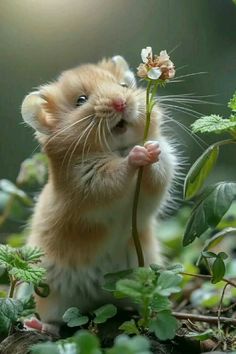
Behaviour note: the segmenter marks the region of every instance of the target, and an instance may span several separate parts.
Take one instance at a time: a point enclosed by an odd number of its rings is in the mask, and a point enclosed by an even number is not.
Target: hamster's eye
[[[123,83],[120,83],[121,86],[127,88],[128,88],[128,85],[127,84],[122,82]]]
[[[80,95],[82,96],[79,96],[78,100],[77,98],[76,106],[80,106],[84,104],[88,99],[89,98],[85,95]]]

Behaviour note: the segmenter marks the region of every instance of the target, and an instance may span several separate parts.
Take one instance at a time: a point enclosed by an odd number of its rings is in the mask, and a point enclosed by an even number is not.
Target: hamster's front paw
[[[129,164],[133,167],[140,167],[152,164],[159,161],[159,156],[161,152],[158,141],[147,141],[144,146],[141,146],[137,145],[129,152],[128,159]]]

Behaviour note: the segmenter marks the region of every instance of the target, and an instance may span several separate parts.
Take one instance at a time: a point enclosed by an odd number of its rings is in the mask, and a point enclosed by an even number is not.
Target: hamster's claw
[[[159,143],[155,141],[149,141],[143,146],[136,145],[130,152],[128,156],[128,161],[131,166],[136,168],[152,164],[159,161],[159,156],[161,152],[159,145]]]

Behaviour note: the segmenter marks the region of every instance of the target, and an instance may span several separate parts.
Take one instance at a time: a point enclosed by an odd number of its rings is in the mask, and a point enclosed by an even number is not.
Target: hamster
[[[50,287],[50,295],[46,298],[41,298],[36,295],[36,307],[43,324],[43,330],[49,330],[62,324],[62,315],[69,307],[76,306],[84,313],[112,300],[102,288],[105,274],[139,266],[132,238],[131,221],[132,208],[138,168],[144,166],[138,211],[138,228],[146,265],[161,262],[160,250],[156,237],[156,219],[162,207],[166,203],[176,172],[178,162],[174,148],[163,134],[161,125],[163,117],[161,109],[156,105],[152,111],[150,130],[147,143],[142,147],[142,142],[145,123],[145,90],[136,86],[134,75],[123,57],[116,56],[94,64],[85,64],[62,73],[56,81],[40,86],[38,90],[26,96],[22,105],[22,115],[25,122],[34,128],[36,136],[49,160],[49,178],[36,203],[30,227],[28,245],[40,247],[46,253],[41,262],[47,271],[47,281]]]

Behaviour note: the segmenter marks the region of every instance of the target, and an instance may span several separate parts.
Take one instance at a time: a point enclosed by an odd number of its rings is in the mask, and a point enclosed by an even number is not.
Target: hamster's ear
[[[41,97],[39,92],[35,91],[26,96],[23,101],[21,109],[21,113],[23,118],[25,122],[37,131],[44,134],[49,135],[51,132],[51,127],[49,114],[46,112],[45,107],[47,103],[47,101],[42,97]]]
[[[129,66],[125,59],[121,56],[117,55],[117,56],[112,57],[112,62],[119,68],[123,71],[123,82],[129,86],[136,86],[136,81],[134,73],[130,70]]]
[[[136,82],[134,73],[130,70],[129,66],[125,59],[121,56],[115,56],[110,59],[105,59],[98,63],[100,67],[111,72],[117,79],[120,83],[124,83],[128,85],[130,87],[136,86]]]

